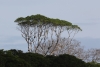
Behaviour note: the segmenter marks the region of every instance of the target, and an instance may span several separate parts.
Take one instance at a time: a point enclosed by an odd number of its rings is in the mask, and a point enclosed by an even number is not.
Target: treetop
[[[33,15],[25,17],[21,17],[17,18],[14,22],[17,22],[19,26],[20,24],[23,25],[31,25],[44,24],[52,24],[52,26],[70,26],[71,29],[77,29],[81,30],[80,26],[79,28],[78,25],[73,25],[71,22],[63,20],[51,18],[44,16],[45,15],[35,14],[37,15]]]

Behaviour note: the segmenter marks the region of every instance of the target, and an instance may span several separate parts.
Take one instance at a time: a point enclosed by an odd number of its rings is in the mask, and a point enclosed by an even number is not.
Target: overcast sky
[[[21,17],[25,17],[29,15],[41,14],[51,18],[58,18],[64,20],[70,21],[71,23],[79,25],[82,29],[83,31],[78,33],[75,37],[78,41],[80,41],[82,46],[89,49],[90,48],[100,48],[100,0],[0,0],[0,32],[0,49],[20,49],[26,51],[27,51],[27,45],[25,41],[21,36],[21,32],[16,29],[17,25],[14,21],[16,18]]]

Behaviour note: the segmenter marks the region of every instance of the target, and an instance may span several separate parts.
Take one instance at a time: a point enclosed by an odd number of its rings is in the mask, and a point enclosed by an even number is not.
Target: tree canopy
[[[78,25],[73,25],[71,22],[63,20],[50,18],[47,17],[39,14],[35,15],[33,15],[25,17],[20,17],[15,20],[16,23],[17,21],[18,25],[28,25],[32,26],[37,24],[41,24],[46,25],[44,24],[49,24],[53,26],[69,26],[73,29],[77,29],[82,30]]]

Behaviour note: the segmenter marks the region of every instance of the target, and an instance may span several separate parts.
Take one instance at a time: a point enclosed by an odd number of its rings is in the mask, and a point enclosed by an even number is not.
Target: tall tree
[[[65,31],[69,32],[68,33],[68,37],[64,37],[70,39],[69,43],[71,43],[71,41],[75,35],[78,31],[81,31],[81,28],[79,26],[75,25],[74,25],[70,22],[64,20],[49,18],[45,16],[38,14],[37,15],[33,15],[25,17],[20,17],[15,20],[15,23],[16,21],[19,27],[17,28],[21,31],[22,35],[22,36],[26,41],[28,45],[28,51],[31,52],[33,51],[35,53],[39,52],[38,53],[42,51],[42,53],[46,55],[48,52],[49,50],[49,54],[53,54],[53,53],[56,49],[60,41],[61,34]],[[71,39],[71,34],[74,33],[73,37]],[[51,42],[52,45],[48,44],[47,43],[47,42]],[[44,49],[44,47],[45,47],[48,46],[48,49]],[[53,48],[50,47],[54,46],[53,47]],[[67,33],[66,34],[67,36]],[[54,44],[56,45],[53,45]]]

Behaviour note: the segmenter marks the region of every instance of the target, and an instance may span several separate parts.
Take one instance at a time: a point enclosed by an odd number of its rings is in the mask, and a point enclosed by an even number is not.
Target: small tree
[[[17,22],[19,27],[17,28],[21,31],[22,35],[22,36],[26,41],[28,45],[28,51],[31,52],[33,51],[35,53],[42,51],[43,51],[42,53],[46,55],[48,52],[49,51],[50,51],[49,53],[50,55],[54,53],[53,52],[57,49],[56,48],[58,45],[60,41],[60,39],[62,32],[67,31],[68,33],[68,39],[72,39],[68,42],[70,43],[73,38],[78,31],[81,31],[81,28],[76,25],[74,25],[71,23],[67,21],[63,20],[49,18],[39,14],[35,15],[33,15],[25,17],[21,17],[16,19],[15,22]],[[47,50],[43,48],[47,46],[49,46],[48,49],[49,50]],[[70,38],[72,33],[74,32],[74,36],[71,38]],[[51,42],[51,44],[53,45],[48,44],[47,43],[47,42]],[[53,47],[51,50],[52,45],[54,46]],[[52,44],[56,44],[54,45]]]

